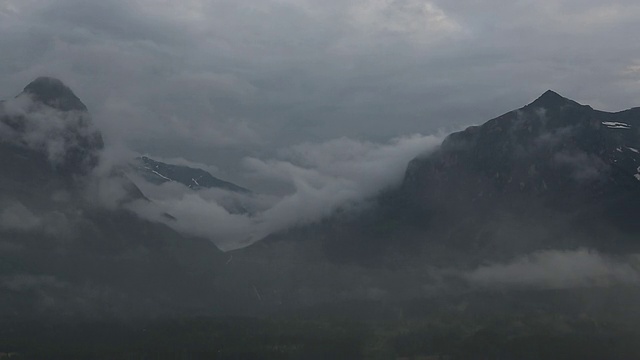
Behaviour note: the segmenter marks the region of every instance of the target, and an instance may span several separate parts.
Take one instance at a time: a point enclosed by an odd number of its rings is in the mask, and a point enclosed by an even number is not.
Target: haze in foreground
[[[631,2],[554,1],[501,3],[494,2],[353,0],[140,1],[4,0],[0,8],[0,146],[0,358],[53,359],[209,358],[254,359],[635,359],[640,358],[639,302],[640,124],[637,47],[627,36],[638,32],[638,6]]]

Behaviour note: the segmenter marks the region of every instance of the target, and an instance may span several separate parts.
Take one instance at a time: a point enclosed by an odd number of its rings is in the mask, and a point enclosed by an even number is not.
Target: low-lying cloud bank
[[[159,186],[143,182],[138,179],[137,183],[152,202],[138,201],[129,207],[147,219],[162,221],[177,230],[188,234],[210,238],[221,250],[230,250],[248,245],[273,233],[321,220],[341,208],[357,207],[362,202],[385,188],[399,184],[403,177],[406,165],[412,158],[439,145],[442,139],[435,136],[413,135],[394,139],[385,144],[357,141],[346,137],[317,144],[305,143],[281,150],[276,159],[244,158],[244,167],[252,177],[289,184],[294,189],[291,193],[281,196],[232,193],[216,189],[195,192],[175,183],[167,183]],[[170,220],[162,214],[170,214],[176,220]],[[245,209],[245,213],[239,213],[237,209]]]
[[[486,288],[523,288],[556,289],[620,285],[640,285],[640,255],[636,254],[621,258],[616,258],[602,254],[596,251],[582,248],[575,250],[551,250],[538,252],[517,258],[507,263],[485,265],[463,275],[464,278],[474,285]]]
[[[34,232],[50,236],[64,238],[74,237],[73,220],[68,217],[70,216],[62,211],[47,211],[37,214],[20,202],[14,201],[2,201],[0,204],[0,231],[23,232]]]

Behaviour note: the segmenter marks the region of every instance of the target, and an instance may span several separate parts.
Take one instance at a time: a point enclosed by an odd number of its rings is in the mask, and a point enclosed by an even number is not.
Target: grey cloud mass
[[[473,284],[484,287],[501,288],[517,287],[526,288],[557,289],[599,286],[610,286],[620,284],[630,284],[637,285],[640,281],[639,255],[632,255],[622,259],[618,259],[600,254],[596,251],[582,248],[575,250],[555,250],[541,251],[518,258],[503,264],[493,264],[482,266],[464,276]]]
[[[640,48],[627,38],[640,28],[636,20],[640,7],[633,2],[557,1],[508,3],[489,1],[350,0],[346,1],[277,0],[215,1],[194,0],[175,2],[156,0],[125,1],[33,0],[5,0],[0,7],[0,74],[3,79],[0,94],[5,99],[37,75],[54,75],[66,81],[88,104],[98,124],[113,142],[123,141],[141,151],[176,157],[181,150],[189,160],[212,163],[239,148],[259,153],[304,141],[320,141],[345,136],[379,141],[413,132],[431,133],[439,129],[450,130],[481,121],[528,101],[549,87],[575,99],[609,111],[639,105]]]
[[[161,190],[147,184],[144,192],[155,196],[156,209],[138,209],[152,218],[169,209],[178,220],[172,226],[220,240],[217,245],[227,249],[241,242],[250,242],[287,227],[321,218],[339,206],[362,200],[399,180],[409,159],[437,144],[437,137],[411,134],[441,134],[489,119],[528,102],[549,88],[605,111],[640,106],[640,46],[628,37],[640,31],[640,5],[626,0],[607,2],[569,0],[501,2],[493,0],[469,1],[375,0],[187,0],[178,2],[165,0],[3,0],[0,9],[0,99],[11,99],[24,85],[41,75],[58,77],[71,87],[89,108],[96,127],[103,132],[107,146],[100,171],[108,174],[110,166],[142,152],[156,158],[180,158],[184,164],[201,163],[227,179],[265,195],[242,199],[215,191],[192,194],[171,183]],[[111,180],[94,183],[99,199],[120,199],[121,186]],[[253,209],[253,216],[238,215],[228,211],[236,203]],[[50,155],[63,150],[51,148]]]
[[[248,245],[276,232],[300,225],[309,224],[327,217],[338,209],[356,208],[363,202],[385,188],[399,184],[403,177],[406,164],[414,157],[440,144],[439,137],[414,135],[395,139],[386,144],[361,142],[346,138],[341,138],[318,144],[306,143],[283,149],[279,153],[279,157],[266,159],[248,157],[243,160],[248,174],[260,180],[271,179],[289,185],[292,190],[280,196],[234,193],[217,189],[193,191],[182,185],[171,182],[160,185],[154,185],[134,176],[134,181],[154,202],[138,201],[130,206],[134,211],[150,219],[164,222],[179,231],[211,239],[220,249],[227,250]],[[246,209],[249,213],[239,213],[233,209]],[[175,219],[166,219],[165,213],[171,214]],[[116,198],[110,190],[108,198]]]
[[[31,232],[35,231],[50,236],[64,238],[70,238],[74,236],[73,223],[64,212],[54,211],[40,214],[36,214],[22,203],[15,201],[3,201],[0,205],[0,230],[4,231]]]
[[[23,231],[27,231],[39,228],[41,226],[42,220],[34,214],[22,204],[17,202],[13,203],[5,204],[0,211],[0,228],[3,229]]]

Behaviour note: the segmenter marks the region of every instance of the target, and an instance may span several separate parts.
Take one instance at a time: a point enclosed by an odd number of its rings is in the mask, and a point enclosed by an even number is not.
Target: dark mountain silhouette
[[[567,99],[552,91],[547,91],[532,103],[484,123],[449,135],[435,151],[419,156],[409,163],[402,186],[379,195],[372,209],[356,214],[338,214],[318,225],[271,237],[248,252],[256,252],[295,239],[306,239],[311,245],[295,245],[316,249],[314,257],[325,258],[338,263],[354,263],[373,267],[398,266],[414,261],[426,262],[436,266],[473,266],[487,262],[504,260],[539,250],[587,247],[610,253],[621,254],[640,249],[640,201],[640,108],[615,113],[603,112]]]
[[[97,165],[99,154],[104,145],[101,133],[93,125],[87,108],[71,90],[59,80],[41,76],[25,87],[24,91],[16,97],[17,106],[21,108],[21,112],[8,114],[5,109],[6,103],[0,103],[0,123],[5,127],[1,135],[4,139],[2,146],[11,146],[30,149],[45,155],[49,158],[51,165],[60,169],[60,173],[73,174],[86,174]]]
[[[119,182],[129,195],[108,206],[98,198],[117,198],[93,174],[103,147],[100,132],[92,126],[85,108],[67,87],[53,79],[38,79],[13,101],[23,101],[24,111],[17,113],[0,104],[0,157],[4,170],[0,175],[0,253],[9,254],[0,267],[0,316],[23,318],[62,314],[78,316],[142,316],[192,314],[264,314],[351,300],[407,299],[425,295],[420,286],[433,280],[426,266],[471,269],[483,263],[502,261],[540,250],[589,248],[616,255],[638,251],[640,179],[640,109],[611,113],[597,111],[549,91],[529,105],[447,137],[439,149],[410,161],[402,186],[379,195],[371,208],[355,213],[341,211],[321,223],[290,230],[229,254],[222,254],[211,242],[177,233],[168,226],[144,220],[120,205],[145,198],[141,191],[120,171],[105,177]],[[248,190],[215,178],[204,170],[162,163],[145,157],[138,159],[138,171],[154,182],[175,181],[192,188],[221,188],[242,193]],[[44,134],[35,142],[27,134]],[[54,128],[41,125],[56,121]]]
[[[425,215],[419,219],[428,227],[450,227],[462,233],[449,233],[442,241],[469,246],[484,254],[484,248],[512,248],[517,251],[519,239],[537,237],[524,241],[529,247],[572,246],[593,246],[602,250],[623,251],[640,245],[635,239],[640,230],[637,219],[640,214],[639,198],[640,194],[640,131],[640,110],[635,109],[614,113],[598,111],[549,91],[532,103],[518,110],[507,113],[482,125],[450,135],[434,153],[417,158],[409,164],[403,185],[397,194],[411,211]],[[496,244],[497,233],[506,231],[513,226],[519,226],[517,230]],[[496,227],[486,228],[487,222],[497,222]],[[516,222],[500,221],[506,217]],[[532,229],[546,229],[537,233]]]
[[[27,94],[33,97],[34,101],[42,103],[57,110],[66,111],[88,111],[87,107],[82,102],[73,92],[70,88],[65,85],[61,80],[49,77],[39,77],[24,88],[23,94]]]
[[[50,317],[80,317],[84,318],[165,316],[169,314],[212,312],[220,302],[212,285],[220,266],[226,259],[210,241],[181,235],[165,225],[144,220],[119,205],[144,198],[141,191],[121,171],[115,170],[109,174],[94,174],[103,146],[101,134],[91,123],[86,107],[60,80],[39,77],[15,99],[0,104],[0,163],[3,169],[0,177],[0,319],[40,319]],[[117,191],[112,193],[110,184],[115,184]],[[20,106],[20,112],[11,110]]]

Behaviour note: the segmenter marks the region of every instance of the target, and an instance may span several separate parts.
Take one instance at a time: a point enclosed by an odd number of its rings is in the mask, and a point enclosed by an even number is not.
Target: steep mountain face
[[[579,206],[616,202],[634,203],[633,197],[640,188],[638,169],[640,162],[640,108],[616,113],[601,112],[574,102],[549,91],[533,103],[519,110],[513,111],[477,127],[472,127],[448,137],[436,153],[413,160],[409,165],[403,187],[403,192],[417,200],[416,205],[438,202],[444,207],[454,202],[493,203],[497,198],[524,196],[543,201],[552,208],[574,209]]]
[[[629,247],[637,248],[639,244],[634,238],[640,231],[638,224],[640,189],[640,108],[616,113],[601,112],[564,98],[550,90],[535,101],[521,109],[507,113],[482,125],[449,136],[435,153],[413,160],[409,165],[400,195],[414,211],[428,215],[423,220],[433,222],[432,226],[450,226],[463,231],[460,235],[450,235],[449,240],[463,244],[473,238],[478,239],[478,231],[489,231],[475,246],[509,247],[518,241],[505,239],[494,242],[499,232],[512,231],[511,226],[517,227],[510,236],[514,238],[535,236],[530,245],[543,247],[558,246],[594,246],[602,249],[623,251]],[[514,219],[513,225],[506,221],[489,230],[486,223]]]
[[[184,185],[194,190],[218,188],[235,192],[245,193],[249,193],[250,191],[232,183],[217,178],[213,176],[208,172],[204,170],[187,166],[169,164],[157,161],[145,156],[136,159],[135,169],[148,181],[156,184],[160,184],[173,181]]]
[[[338,263],[355,263],[373,267],[396,266],[413,261],[445,266],[474,266],[486,262],[507,260],[520,255],[547,249],[572,249],[585,247],[618,254],[640,249],[637,239],[640,234],[640,109],[632,109],[616,113],[598,111],[548,91],[531,104],[447,137],[439,148],[410,162],[401,188],[380,194],[372,209],[351,216],[337,215],[321,224],[312,232],[305,230],[273,238],[265,243],[277,244],[281,239],[305,238],[317,249],[321,249],[319,256]]]
[[[101,134],[92,124],[86,106],[58,79],[38,78],[16,97],[0,104],[0,221],[0,318],[28,319],[55,316],[105,317],[122,316],[129,317],[217,311],[217,294],[212,284],[224,259],[222,253],[208,240],[182,236],[167,226],[144,220],[119,205],[125,202],[145,198],[139,189],[119,171],[104,175],[95,173],[103,146]]]
[[[24,88],[23,94],[32,96],[33,100],[46,105],[52,108],[62,111],[75,111],[88,112],[87,108],[73,92],[70,88],[66,86],[63,82],[58,79],[47,77],[39,77]]]
[[[640,164],[640,109],[633,109],[616,113],[601,112],[564,98],[553,92],[547,92],[531,104],[477,126],[450,135],[438,149],[415,159],[408,165],[402,186],[379,195],[370,207],[356,212],[340,212],[320,223],[273,235],[248,247],[231,252],[232,260],[225,268],[229,276],[220,280],[253,285],[261,306],[281,309],[327,304],[341,315],[358,313],[359,306],[350,307],[348,301],[369,301],[386,304],[421,298],[451,299],[450,294],[461,295],[469,305],[477,302],[485,288],[475,288],[475,280],[466,276],[486,267],[500,275],[489,291],[501,290],[514,295],[517,303],[535,308],[546,303],[545,284],[536,284],[530,293],[516,293],[521,280],[544,274],[553,279],[556,268],[575,266],[577,275],[591,262],[587,259],[571,260],[565,254],[593,254],[609,259],[621,259],[640,252],[640,182],[638,172]],[[563,294],[574,294],[572,284],[557,291]],[[611,265],[605,260],[598,268],[606,268]],[[511,280],[512,287],[501,282],[504,278]],[[598,304],[607,308],[610,300]],[[611,291],[612,299],[621,294]],[[635,275],[635,267],[626,267]],[[532,293],[540,298],[532,302]]]
[[[104,146],[101,134],[93,125],[86,107],[75,95],[72,91],[59,80],[46,77],[40,77],[25,87],[23,91],[14,99],[0,103],[0,138],[4,146],[27,149],[46,155],[52,165],[68,175],[89,173],[97,164],[99,155]]]

